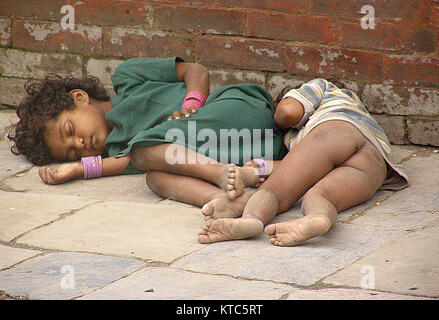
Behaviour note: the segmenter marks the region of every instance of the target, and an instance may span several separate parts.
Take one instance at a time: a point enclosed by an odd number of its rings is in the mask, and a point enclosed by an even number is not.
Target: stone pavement
[[[251,239],[204,245],[197,242],[197,233],[204,221],[199,208],[158,197],[146,187],[144,175],[109,177],[86,181],[80,180],[57,186],[44,185],[39,179],[37,169],[21,157],[15,157],[9,151],[9,141],[4,137],[12,120],[13,110],[2,110],[0,114],[0,290],[5,296],[35,299],[215,299],[219,300],[370,299],[439,299],[439,153],[432,147],[394,146],[395,158],[406,166],[412,179],[412,186],[399,192],[380,191],[370,201],[341,213],[335,226],[325,235],[296,247],[284,248],[272,246],[264,234]],[[299,205],[278,216],[274,221],[283,221],[300,216]]]

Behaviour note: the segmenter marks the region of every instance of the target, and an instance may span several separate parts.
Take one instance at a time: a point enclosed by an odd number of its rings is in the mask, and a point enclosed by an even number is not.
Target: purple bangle
[[[100,156],[95,157],[91,156],[92,157],[82,157],[81,160],[82,165],[83,163],[84,169],[84,179],[96,178],[102,176],[102,157]]]
[[[266,177],[268,174],[268,166],[265,160],[263,159],[259,159],[260,158],[256,159],[252,159],[258,164],[259,169],[259,173],[261,177]]]

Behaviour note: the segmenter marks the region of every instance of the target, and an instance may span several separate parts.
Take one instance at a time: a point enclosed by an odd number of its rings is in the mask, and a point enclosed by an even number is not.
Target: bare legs
[[[205,182],[212,183],[226,192],[229,199],[234,200],[243,195],[245,186],[254,186],[258,181],[259,177],[255,168],[250,167],[246,168],[242,168],[241,177],[239,181],[239,187],[235,187],[234,173],[228,171],[232,171],[235,165],[218,163],[214,160],[196,152],[176,144],[162,144],[156,146],[135,148],[131,153],[131,159],[134,165],[138,168],[149,171],[156,171],[170,173],[188,177],[196,178]],[[183,193],[178,193],[184,197],[177,200],[191,203],[197,205],[198,202],[184,196]],[[194,180],[180,179],[181,183],[188,182],[194,184]],[[204,183],[200,188],[208,188]]]
[[[240,217],[246,203],[252,194],[244,190],[242,195],[233,200],[229,199],[227,192],[208,182],[195,178],[165,172],[155,171],[149,171],[145,174],[148,187],[157,194],[163,197],[194,205],[202,208],[202,212],[207,219],[213,216],[220,218],[223,217]]]
[[[284,158],[264,184],[252,196],[245,207],[241,218],[211,219],[199,233],[199,242],[206,243],[251,237],[262,232],[264,225],[272,220],[276,214],[287,210],[303,195],[302,210],[304,217],[288,222],[270,225],[265,228],[265,232],[269,235],[271,243],[282,246],[288,246],[298,244],[309,239],[326,233],[335,222],[338,212],[365,201],[371,197],[384,180],[386,173],[386,164],[372,144],[354,127],[348,123],[340,121],[328,121],[318,126]]]

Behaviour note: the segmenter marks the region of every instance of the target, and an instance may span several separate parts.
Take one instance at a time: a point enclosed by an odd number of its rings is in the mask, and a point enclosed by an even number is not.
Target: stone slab
[[[87,197],[102,200],[115,200],[139,202],[154,203],[161,202],[162,198],[152,192],[147,186],[144,174],[112,176],[86,180],[80,179],[57,185],[47,185],[42,182],[38,174],[38,167],[35,167],[30,170],[20,175],[5,179],[2,184],[7,188],[15,191],[48,194],[70,195],[74,196]],[[50,165],[47,167],[52,167],[57,165]]]
[[[18,122],[18,118],[14,116],[16,112],[15,110],[11,109],[3,109],[5,110],[0,110],[0,131],[2,134],[0,140],[7,138],[5,137],[9,130],[8,129],[14,124]]]
[[[434,169],[439,167],[439,155],[430,151],[421,151],[403,163],[410,175],[411,183],[409,187],[396,192],[380,203],[376,206],[369,208],[365,214],[358,217],[351,221],[354,224],[380,226],[392,228],[404,228],[412,230],[426,226],[435,219],[433,212],[439,212],[439,189],[436,182],[439,181],[439,171]]]
[[[357,225],[363,225],[396,229],[411,231],[424,228],[439,220],[439,213],[428,212],[424,211],[418,212],[381,212],[378,208],[373,208],[360,217],[359,217],[352,221],[352,224]]]
[[[263,281],[250,281],[242,279],[236,279],[227,276],[203,274],[184,271],[171,268],[155,267],[147,267],[125,278],[115,282],[101,289],[80,298],[85,299],[114,300],[121,299],[144,300],[213,300],[246,300],[277,299],[295,289],[287,285]]]
[[[439,222],[429,227],[412,232],[401,238],[391,242],[367,256],[357,261],[351,265],[325,279],[324,282],[328,284],[356,287],[360,287],[362,277],[368,276],[364,283],[373,285],[375,289],[380,290],[414,295],[435,297],[439,299]]]
[[[190,253],[204,246],[197,241],[197,235],[204,222],[200,209],[176,206],[171,209],[166,205],[113,201],[109,201],[91,205],[63,219],[33,231],[18,239],[17,243],[50,249],[99,253],[129,257],[134,257],[168,263],[179,257]]]
[[[277,247],[270,244],[267,235],[263,234],[251,239],[210,244],[206,247],[180,259],[172,264],[173,267],[198,272],[229,275],[248,279],[269,280],[293,284],[301,286],[309,286],[365,256],[382,245],[389,240],[402,236],[406,232],[399,230],[391,230],[382,228],[362,227],[337,223],[328,233],[323,236],[315,238],[299,246],[291,247]]]
[[[288,295],[287,300],[424,300],[429,299],[424,297],[418,297],[410,295],[405,295],[379,291],[373,290],[354,289],[338,288],[324,288],[326,289],[306,290],[298,290],[294,291]]]
[[[18,174],[31,168],[34,165],[28,161],[22,156],[17,156],[13,154],[10,150],[10,143],[5,141],[0,141],[0,181],[8,177]]]
[[[4,291],[11,296],[27,296],[31,299],[71,299],[98,289],[132,273],[145,266],[145,263],[137,260],[124,258],[82,253],[63,252],[61,253],[53,253],[33,258],[18,265],[8,270],[0,272],[0,290]]]
[[[0,191],[0,240],[7,242],[33,229],[51,222],[58,219],[63,214],[69,213],[73,210],[79,209],[91,203],[91,200],[78,197],[53,195],[49,194],[38,194]]]
[[[25,249],[6,246],[0,244],[0,270],[10,267],[22,261],[37,255],[41,254],[42,252],[34,250]]]

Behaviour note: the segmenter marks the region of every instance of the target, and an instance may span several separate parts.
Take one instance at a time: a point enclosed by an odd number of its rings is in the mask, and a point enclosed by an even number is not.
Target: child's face
[[[93,104],[89,104],[89,99],[81,100],[79,103],[75,100],[74,108],[70,110],[65,110],[56,118],[47,122],[44,134],[44,139],[53,157],[58,160],[65,161],[74,161],[78,160],[82,157],[102,155],[105,151],[105,140],[111,128],[105,120],[105,112],[100,108]]]

